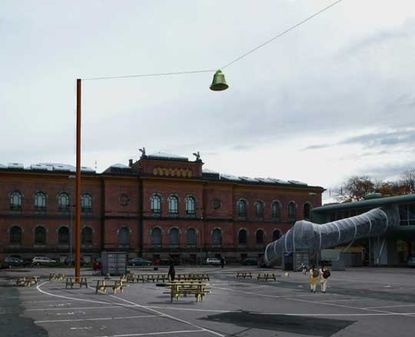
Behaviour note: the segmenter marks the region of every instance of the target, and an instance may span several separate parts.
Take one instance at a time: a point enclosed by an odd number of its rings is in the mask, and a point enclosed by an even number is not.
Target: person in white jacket
[[[330,273],[327,268],[323,265],[322,264],[319,270],[320,286],[320,288],[322,293],[325,293],[327,288],[327,282],[328,278],[330,275]]]

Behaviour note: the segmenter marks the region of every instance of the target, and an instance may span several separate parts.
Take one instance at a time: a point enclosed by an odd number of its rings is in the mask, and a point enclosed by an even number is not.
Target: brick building
[[[102,251],[127,251],[130,257],[140,255],[150,259],[171,257],[189,262],[197,262],[209,256],[223,256],[229,261],[262,255],[265,245],[287,231],[297,219],[309,218],[311,209],[320,206],[323,188],[295,181],[228,176],[202,169],[203,163],[197,153],[195,162],[187,158],[163,154],[148,155],[144,153],[135,164],[131,159],[129,165],[114,165],[99,174],[89,169],[82,169],[81,208],[81,254],[86,261],[99,256]],[[25,168],[19,164],[0,165],[0,255],[18,255],[27,258],[37,255],[45,255],[62,260],[69,255],[73,247],[74,210],[73,206],[75,183],[73,167],[59,164],[38,164]]]

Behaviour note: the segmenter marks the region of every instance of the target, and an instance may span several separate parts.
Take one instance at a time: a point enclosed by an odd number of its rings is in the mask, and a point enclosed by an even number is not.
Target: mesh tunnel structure
[[[400,218],[398,209],[395,207],[385,208],[376,208],[359,215],[323,224],[318,224],[303,220],[297,221],[292,228],[277,240],[270,243],[266,246],[264,256],[265,263],[269,266],[275,265],[282,257],[284,253],[292,253],[298,251],[307,251],[311,254],[318,252],[322,249],[332,248],[342,244],[351,244],[356,240],[371,237],[381,236],[393,227],[399,225]]]

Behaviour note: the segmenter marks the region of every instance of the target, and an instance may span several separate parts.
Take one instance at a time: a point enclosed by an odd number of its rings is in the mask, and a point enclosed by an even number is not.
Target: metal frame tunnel
[[[265,263],[269,266],[275,265],[284,253],[289,253],[297,251],[307,251],[311,254],[318,252],[322,249],[332,248],[342,244],[352,243],[358,239],[380,236],[384,234],[393,227],[399,225],[400,217],[397,207],[383,208],[376,208],[359,215],[327,223],[323,224],[318,224],[303,220],[297,221],[292,228],[277,240],[270,243],[266,246],[264,256]]]

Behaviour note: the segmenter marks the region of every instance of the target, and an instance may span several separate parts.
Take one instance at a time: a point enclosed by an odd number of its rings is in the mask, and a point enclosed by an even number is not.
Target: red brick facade
[[[143,155],[140,160],[125,167],[113,166],[101,174],[84,172],[82,176],[82,194],[87,194],[81,218],[82,238],[81,253],[86,260],[96,257],[104,250],[128,251],[130,256],[142,255],[147,258],[166,258],[173,256],[184,261],[197,261],[208,256],[222,255],[228,260],[239,260],[244,257],[261,255],[266,244],[288,230],[296,219],[304,219],[311,208],[321,206],[322,188],[299,183],[220,176],[216,173],[202,172],[202,160],[190,161],[186,158]],[[69,234],[74,226],[74,213],[73,206],[75,180],[70,177],[73,173],[66,171],[0,168],[0,254],[27,257],[42,255],[63,259],[69,254],[73,241]],[[65,206],[63,193],[70,197],[70,203]],[[293,214],[289,217],[289,202]]]

